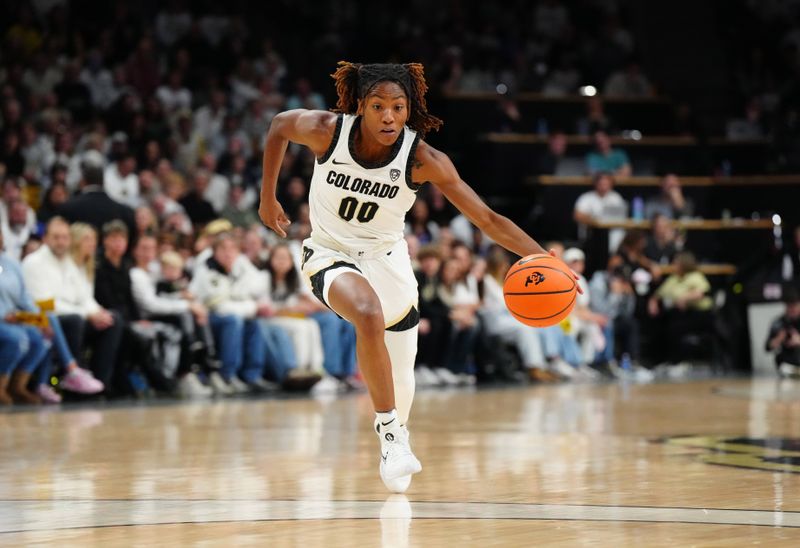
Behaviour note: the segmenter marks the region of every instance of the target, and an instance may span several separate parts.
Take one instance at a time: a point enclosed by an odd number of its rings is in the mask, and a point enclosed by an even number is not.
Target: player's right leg
[[[421,471],[421,465],[411,450],[408,440],[408,432],[397,414],[391,362],[385,342],[385,319],[379,298],[366,278],[355,272],[342,272],[333,280],[327,293],[327,302],[332,309],[355,326],[356,334],[356,350],[358,361],[376,412],[375,429],[381,443],[381,460],[380,467],[381,477],[389,489],[396,490],[392,484],[397,479]]]

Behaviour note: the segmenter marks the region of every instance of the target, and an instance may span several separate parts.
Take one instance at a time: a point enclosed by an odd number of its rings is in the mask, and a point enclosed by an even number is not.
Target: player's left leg
[[[408,437],[407,423],[413,401],[415,390],[414,366],[417,351],[418,331],[418,325],[402,331],[385,331],[385,338],[386,345],[391,361],[395,393],[395,404],[403,433]],[[390,480],[383,478],[385,486],[391,491],[397,493],[404,493],[410,486],[412,475],[406,475]]]

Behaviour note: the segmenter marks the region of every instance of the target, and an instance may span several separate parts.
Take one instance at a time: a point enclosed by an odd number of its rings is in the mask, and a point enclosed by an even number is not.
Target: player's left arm
[[[501,246],[522,257],[532,254],[547,253],[538,243],[508,218],[493,211],[460,176],[449,157],[421,140],[417,148],[412,170],[412,181],[428,181],[436,186],[452,204],[476,226]]]

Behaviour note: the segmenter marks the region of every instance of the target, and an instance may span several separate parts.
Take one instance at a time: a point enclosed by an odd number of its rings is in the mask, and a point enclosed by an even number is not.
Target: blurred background
[[[800,363],[800,24],[800,1],[761,0],[642,2],[610,0],[471,2],[245,1],[104,2],[41,0],[4,3],[0,33],[0,223],[4,243],[0,280],[18,272],[25,285],[0,282],[0,350],[6,344],[6,365],[0,368],[0,400],[34,403],[68,398],[167,395],[198,397],[249,392],[308,391],[320,394],[363,390],[354,356],[352,329],[315,300],[297,280],[301,240],[309,235],[307,195],[315,158],[304,148],[291,145],[280,173],[279,197],[293,223],[285,243],[259,224],[257,214],[263,138],[273,116],[287,108],[331,109],[337,100],[330,76],[338,62],[422,62],[427,69],[429,110],[446,121],[443,129],[426,140],[452,157],[462,176],[495,209],[509,216],[584,276],[585,296],[563,324],[539,331],[510,322],[498,291],[512,258],[491,243],[427,184],[409,215],[406,232],[420,283],[420,340],[417,386],[624,379],[640,382],[700,375],[798,374]],[[23,311],[34,313],[50,298],[55,308],[39,328],[19,329]],[[43,347],[41,355],[14,356],[9,350],[23,338]],[[242,290],[244,274],[259,282]]]

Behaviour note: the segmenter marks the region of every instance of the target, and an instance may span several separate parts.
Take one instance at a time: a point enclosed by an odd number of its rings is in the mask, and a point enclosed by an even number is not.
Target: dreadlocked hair
[[[377,84],[385,81],[396,82],[403,88],[408,97],[410,105],[410,113],[407,125],[424,138],[430,130],[437,130],[443,125],[443,121],[428,112],[425,96],[428,88],[424,75],[424,66],[419,63],[395,64],[362,64],[339,61],[337,70],[331,75],[334,80],[338,99],[334,112],[353,114],[357,112],[359,99],[363,99],[370,90]]]

